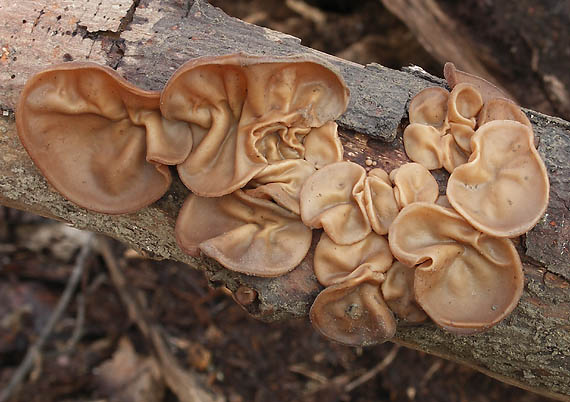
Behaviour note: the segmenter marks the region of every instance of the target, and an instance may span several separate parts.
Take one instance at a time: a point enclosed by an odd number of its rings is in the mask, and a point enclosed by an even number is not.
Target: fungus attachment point
[[[392,313],[382,298],[380,291],[380,285],[384,279],[384,274],[363,269],[358,276],[351,277],[347,280],[326,288],[317,296],[310,310],[309,316],[313,326],[324,336],[343,344],[353,346],[369,346],[384,342],[394,336],[396,329],[396,323]]]
[[[497,120],[485,124],[477,130],[472,140],[473,153],[468,162],[454,170],[449,179],[447,189],[447,197],[457,212],[478,230],[491,235],[502,237],[513,237],[518,236],[530,230],[545,212],[549,197],[549,183],[546,168],[533,144],[533,133],[528,127],[518,122],[509,120]]]
[[[344,112],[348,102],[348,90],[341,77],[313,57],[260,57],[238,54],[219,57],[205,57],[192,60],[180,67],[167,83],[161,95],[161,110],[166,119],[186,122],[190,128],[194,146],[188,157],[177,166],[181,180],[193,193],[208,197],[216,197],[228,194],[242,187],[271,162],[283,159],[303,158],[305,151],[303,140],[312,130],[324,126]],[[324,134],[333,150],[320,155],[312,153],[316,163],[320,163],[338,152],[339,143],[335,142],[336,126],[327,126]]]
[[[365,169],[353,162],[338,162],[326,166],[310,176],[303,186],[301,192],[300,201],[301,217],[304,224],[312,228],[322,228],[335,243],[346,245],[352,244],[365,238],[372,230],[366,212],[364,202],[364,183],[366,175]]]
[[[384,235],[388,233],[389,227],[399,212],[399,208],[395,196],[394,190],[388,175],[383,169],[376,168],[369,171],[365,183],[364,196],[367,215],[373,231],[380,235]]]
[[[452,332],[463,334],[475,333],[491,327],[507,316],[517,304],[522,293],[524,282],[524,276],[520,259],[510,239],[492,237],[477,231],[454,210],[434,204],[422,203],[414,203],[404,208],[390,227],[389,242],[392,253],[401,263],[415,268],[414,281],[414,290],[417,302],[430,317],[440,326]]]
[[[65,197],[80,206],[93,211],[114,214],[133,212],[152,203],[161,197],[169,187],[171,179],[168,167],[162,164],[157,144],[168,142],[170,137],[185,133],[184,127],[161,120],[159,108],[159,93],[144,91],[128,83],[112,69],[89,63],[67,63],[44,70],[29,79],[22,93],[17,107],[16,122],[21,141],[32,159],[49,182]],[[192,145],[183,139],[177,142],[188,149]]]
[[[417,323],[425,321],[427,317],[425,313],[420,307],[415,300],[414,289],[414,280],[415,268],[403,264],[396,260],[386,273],[386,278],[381,287],[383,297],[390,309],[400,318],[410,323]]]
[[[276,203],[298,215],[300,214],[300,194],[303,183],[316,171],[315,167],[310,162],[300,159],[286,159],[269,164],[250,181],[247,185],[255,188],[245,190],[246,193],[254,197],[260,198],[273,199]]]
[[[250,275],[269,277],[279,276],[292,270],[301,262],[307,253],[311,244],[312,232],[300,221],[299,217],[270,201],[249,196],[240,189],[232,194],[217,198],[206,198],[191,194],[184,203],[176,222],[175,232],[178,246],[189,255],[198,256],[200,250],[229,269]]]

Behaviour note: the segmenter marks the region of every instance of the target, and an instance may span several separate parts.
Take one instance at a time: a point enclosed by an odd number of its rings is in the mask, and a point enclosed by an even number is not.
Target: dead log
[[[272,279],[248,277],[225,270],[211,260],[189,258],[176,247],[173,232],[176,214],[188,192],[178,180],[160,201],[134,214],[111,216],[88,212],[68,202],[48,185],[33,164],[20,144],[15,129],[14,116],[16,100],[27,78],[47,65],[72,60],[89,60],[109,65],[135,84],[145,89],[160,89],[175,69],[190,58],[205,55],[215,55],[244,51],[249,53],[278,55],[308,53],[317,54],[333,63],[346,79],[351,91],[349,110],[339,119],[346,158],[363,164],[367,156],[388,170],[408,160],[402,148],[401,133],[407,119],[406,106],[411,96],[426,86],[443,84],[440,80],[419,71],[398,72],[376,65],[362,66],[303,47],[296,38],[229,17],[203,0],[184,2],[176,0],[136,0],[129,4],[123,0],[111,0],[97,4],[85,0],[68,3],[28,0],[0,7],[2,47],[1,61],[0,101],[3,112],[0,123],[0,204],[21,209],[68,222],[76,227],[106,234],[124,242],[154,258],[182,261],[194,268],[204,270],[212,282],[224,285],[236,293],[236,300],[248,300],[244,307],[254,316],[268,321],[306,316],[309,307],[320,288],[312,272],[311,254],[289,275]],[[539,144],[539,151],[545,160],[551,180],[551,198],[547,213],[534,230],[516,241],[524,263],[526,282],[522,300],[511,316],[492,330],[476,336],[461,337],[444,332],[431,324],[399,328],[395,342],[467,364],[502,380],[559,399],[570,400],[570,202],[570,123],[528,110]],[[438,177],[444,191],[445,177],[441,172]],[[251,294],[258,296],[251,302]]]

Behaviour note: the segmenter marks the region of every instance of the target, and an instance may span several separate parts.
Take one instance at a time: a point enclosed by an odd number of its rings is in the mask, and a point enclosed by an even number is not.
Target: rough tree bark
[[[0,204],[21,209],[68,222],[76,227],[104,233],[124,242],[154,258],[166,258],[184,262],[194,268],[204,270],[212,282],[225,285],[234,292],[242,286],[257,292],[256,300],[244,307],[253,315],[264,320],[277,320],[305,316],[320,288],[312,272],[311,254],[289,275],[272,279],[248,277],[225,270],[211,260],[189,258],[176,247],[173,233],[175,216],[188,192],[178,180],[163,198],[149,207],[134,214],[109,216],[88,212],[68,202],[50,187],[39,173],[20,144],[15,129],[14,116],[16,100],[27,78],[47,65],[72,60],[90,60],[111,66],[136,85],[146,89],[160,89],[178,66],[192,57],[245,51],[250,53],[279,55],[317,52],[302,46],[296,38],[234,19],[201,0],[185,2],[174,0],[110,0],[105,2],[41,0],[0,5],[1,37],[0,105],[3,111],[0,123]],[[539,151],[546,161],[551,181],[551,200],[546,214],[534,230],[516,241],[525,269],[525,292],[518,307],[505,321],[488,332],[475,336],[454,336],[430,324],[413,327],[399,326],[395,341],[439,356],[462,362],[507,382],[560,399],[570,400],[570,228],[570,123],[527,110],[539,140]],[[346,158],[361,163],[369,157],[388,170],[407,161],[401,142],[401,132],[407,118],[406,105],[412,96],[427,85],[443,85],[440,80],[419,71],[398,72],[376,65],[362,66],[319,53],[341,71],[351,90],[350,108],[339,120]],[[444,192],[445,174],[437,174]]]

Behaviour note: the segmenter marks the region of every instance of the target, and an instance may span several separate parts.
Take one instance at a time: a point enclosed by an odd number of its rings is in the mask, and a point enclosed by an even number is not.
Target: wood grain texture
[[[407,121],[406,105],[411,97],[421,89],[442,82],[424,73],[398,72],[376,65],[362,66],[303,47],[296,38],[234,19],[203,1],[149,0],[126,4],[110,2],[93,10],[88,0],[69,2],[44,0],[36,2],[21,2],[16,6],[0,6],[1,36],[8,56],[1,58],[0,102],[4,112],[0,122],[0,204],[10,206],[68,222],[76,227],[104,233],[124,242],[154,258],[167,258],[187,263],[190,267],[203,270],[211,281],[235,291],[242,285],[253,289],[259,294],[254,302],[245,306],[254,316],[268,321],[306,316],[313,299],[321,289],[312,272],[312,252],[291,274],[278,278],[254,278],[230,272],[209,259],[195,259],[185,255],[177,248],[173,234],[176,214],[188,192],[177,179],[162,200],[134,214],[110,216],[88,212],[68,202],[51,188],[35,167],[20,144],[15,130],[14,105],[27,78],[46,66],[68,60],[92,60],[115,67],[128,80],[145,89],[160,89],[175,69],[191,57],[242,52],[277,55],[307,53],[317,54],[332,63],[343,75],[351,90],[350,108],[339,120],[346,158],[362,164],[369,158],[388,171],[407,161],[402,145],[401,132]],[[529,111],[529,116],[540,139],[539,151],[546,162],[551,182],[551,199],[546,215],[534,230],[515,242],[525,265],[525,292],[519,305],[505,321],[488,332],[474,336],[458,336],[447,333],[430,324],[398,328],[396,342],[468,364],[501,379],[556,398],[570,400],[570,261],[568,220],[570,216],[570,123]],[[436,172],[443,193],[447,174]],[[102,11],[107,18],[97,19]]]

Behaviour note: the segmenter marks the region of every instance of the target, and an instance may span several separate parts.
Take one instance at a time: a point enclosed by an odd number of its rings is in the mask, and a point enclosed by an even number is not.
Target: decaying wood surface
[[[211,260],[189,258],[176,247],[173,233],[176,214],[188,192],[178,180],[161,200],[137,213],[119,216],[107,216],[86,211],[68,202],[50,187],[39,173],[20,144],[15,129],[14,116],[16,100],[27,78],[48,65],[71,60],[91,60],[111,66],[133,83],[145,89],[160,89],[175,69],[191,57],[244,52],[277,55],[307,53],[318,54],[335,65],[345,78],[351,90],[349,110],[339,120],[346,158],[363,164],[367,157],[389,171],[407,160],[401,145],[401,130],[407,119],[406,104],[412,96],[427,85],[443,85],[441,81],[420,71],[397,72],[375,65],[363,66],[332,57],[301,46],[299,39],[231,18],[202,0],[186,2],[174,0],[114,0],[102,2],[41,0],[0,5],[1,39],[0,103],[3,112],[0,124],[0,204],[21,209],[68,222],[73,226],[110,235],[155,258],[177,260],[204,271],[212,282],[225,285],[234,292],[251,289],[258,294],[256,300],[244,307],[256,317],[266,320],[277,320],[305,316],[320,288],[312,272],[311,253],[298,268],[286,276],[271,279],[248,277],[225,270]],[[399,327],[395,342],[465,363],[503,380],[556,398],[570,400],[570,228],[570,122],[527,111],[539,141],[539,151],[545,160],[551,180],[551,200],[546,214],[534,230],[516,241],[525,269],[525,292],[519,305],[505,321],[488,332],[474,336],[454,336],[430,324],[414,327]],[[445,185],[445,176],[440,172],[438,182]]]

